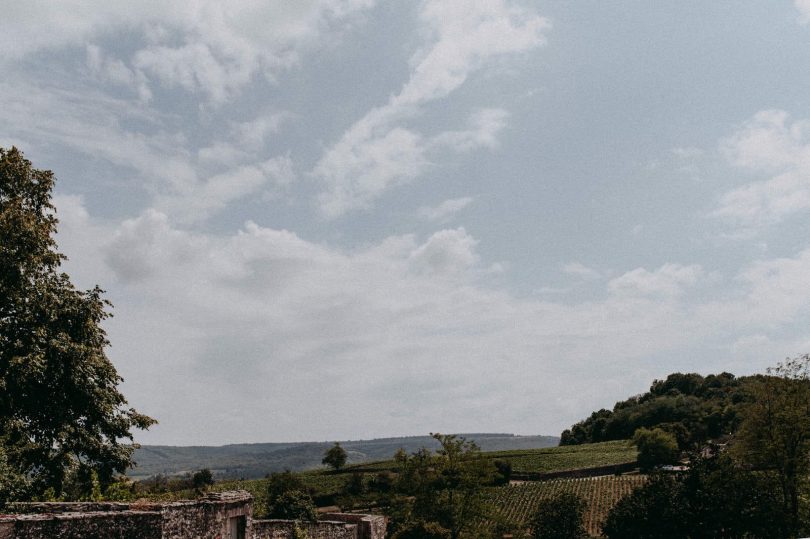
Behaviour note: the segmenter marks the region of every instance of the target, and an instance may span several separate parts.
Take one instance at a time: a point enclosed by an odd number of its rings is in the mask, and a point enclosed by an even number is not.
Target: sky
[[[810,1],[707,2],[462,0],[120,1],[4,2],[0,24],[0,147],[18,146],[36,167],[55,171],[60,250],[70,258],[64,267],[78,287],[101,286],[114,306],[108,354],[124,380],[120,387],[131,405],[161,422],[135,439],[144,444],[192,444],[353,439],[446,432],[556,434],[591,412],[638,393],[672,372],[751,374],[810,350]]]

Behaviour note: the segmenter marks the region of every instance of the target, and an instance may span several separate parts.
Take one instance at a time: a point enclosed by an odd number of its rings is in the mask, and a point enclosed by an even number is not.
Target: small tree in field
[[[322,464],[330,466],[335,470],[339,470],[346,464],[347,458],[347,452],[342,448],[338,442],[335,442],[334,446],[329,449],[325,454],[322,460]]]
[[[194,473],[192,477],[192,482],[194,489],[198,491],[202,491],[215,483],[212,473],[209,468],[205,468]]]
[[[532,532],[532,538],[539,539],[580,539],[588,536],[583,525],[583,516],[586,506],[585,501],[575,494],[570,492],[561,492],[550,498],[544,500],[540,503],[530,524]]]

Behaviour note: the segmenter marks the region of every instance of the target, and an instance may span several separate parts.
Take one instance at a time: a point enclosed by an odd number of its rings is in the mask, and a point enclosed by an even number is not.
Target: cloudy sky
[[[71,259],[65,268],[82,288],[99,283],[115,306],[109,355],[125,379],[122,389],[132,404],[161,423],[137,439],[144,443],[198,444],[359,438],[439,432],[483,431],[554,434],[594,410],[646,389],[652,379],[677,371],[753,373],[810,347],[810,1],[707,2],[462,0],[152,1],[30,1],[4,4],[0,27],[0,146],[16,145],[39,167],[55,171],[60,247]]]

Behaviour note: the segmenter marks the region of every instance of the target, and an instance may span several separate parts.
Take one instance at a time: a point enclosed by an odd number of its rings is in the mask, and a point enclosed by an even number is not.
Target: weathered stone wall
[[[76,513],[64,512],[53,514],[20,515],[13,517],[0,517],[0,539],[161,539],[161,518],[158,512],[123,511],[108,512]]]
[[[8,510],[17,514],[0,515],[0,539],[292,539],[295,523],[287,520],[252,520],[252,496],[244,490],[220,493],[212,493],[199,500],[162,503],[140,502],[130,503],[29,503],[13,504]],[[342,513],[328,513],[323,521],[299,524],[309,539],[384,539],[386,524],[385,516]]]
[[[358,539],[384,539],[387,527],[387,520],[385,516],[381,515],[372,515],[348,513],[328,513],[322,516],[324,519],[338,521],[355,524],[358,526]]]
[[[247,539],[251,536],[251,529],[252,499],[247,494],[248,498],[235,496],[227,499],[209,497],[201,501],[191,502],[177,502],[163,505],[160,511],[162,522],[162,539],[239,539],[235,536],[231,536],[230,519],[241,519],[240,525],[243,536]]]
[[[6,507],[6,511],[13,513],[27,514],[60,513],[74,512],[81,513],[123,511],[133,509],[132,505],[128,503],[110,502],[11,502]],[[155,503],[148,505],[156,507]]]
[[[307,539],[358,539],[358,525],[332,521],[319,521],[315,523],[299,523],[299,528],[306,533]],[[287,520],[253,520],[253,539],[292,539],[295,522]]]

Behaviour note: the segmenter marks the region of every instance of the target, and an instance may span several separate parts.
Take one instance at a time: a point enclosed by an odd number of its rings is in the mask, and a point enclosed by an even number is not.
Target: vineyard
[[[488,500],[493,508],[493,520],[482,524],[482,528],[492,527],[496,521],[504,522],[523,529],[541,500],[548,498],[559,492],[566,491],[575,493],[587,502],[587,509],[583,519],[589,535],[597,537],[601,535],[601,526],[608,512],[619,500],[645,481],[647,476],[637,475],[626,475],[624,476],[607,476],[572,479],[559,479],[541,482],[533,482],[491,489],[488,493]]]

